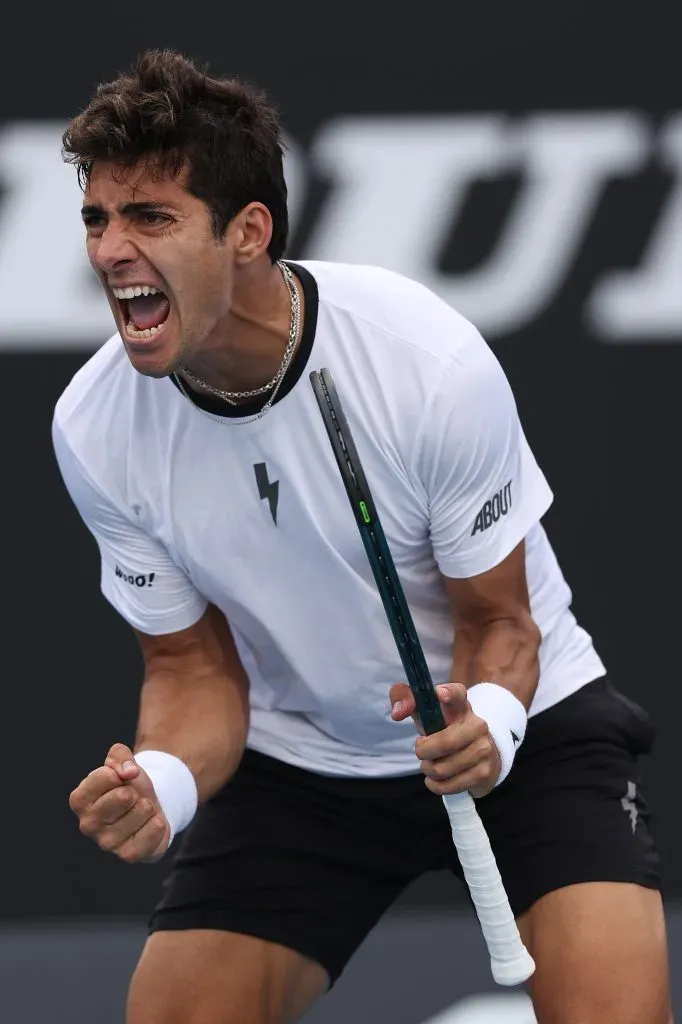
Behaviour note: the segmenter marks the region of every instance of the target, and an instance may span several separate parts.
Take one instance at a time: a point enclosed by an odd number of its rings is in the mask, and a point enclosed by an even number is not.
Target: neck
[[[192,375],[212,388],[224,391],[251,391],[269,382],[280,368],[290,339],[292,306],[289,288],[278,266],[269,264],[264,271],[246,272],[242,280],[236,282],[228,321],[220,335],[201,352],[187,361],[186,366]],[[303,295],[294,277],[301,311],[300,323],[303,318]],[[202,385],[186,377],[191,387],[200,389]]]

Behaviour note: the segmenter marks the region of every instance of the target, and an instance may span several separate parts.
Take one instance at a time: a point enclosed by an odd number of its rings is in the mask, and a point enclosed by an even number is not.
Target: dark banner
[[[386,4],[347,2],[340,7],[300,0],[295,5],[266,2],[251,16],[244,5],[204,10],[168,2],[161,13],[144,10],[104,14],[26,10],[15,33],[32,45],[5,48],[0,69],[0,348],[3,455],[3,761],[5,772],[2,859],[2,911],[8,916],[147,911],[163,868],[123,867],[82,839],[67,805],[68,791],[103,758],[112,740],[132,740],[141,666],[132,633],[99,596],[97,553],[60,485],[50,446],[50,421],[56,399],[76,369],[112,331],[109,311],[85,263],[75,172],[60,162],[60,136],[67,119],[87,102],[96,82],[112,76],[146,46],[169,46],[265,86],[280,108],[288,139],[287,167],[293,231],[288,255],[384,265],[419,279],[474,321],[493,345],[514,387],[527,434],[556,496],[545,523],[574,593],[576,614],[592,634],[615,682],[650,711],[658,725],[658,749],[645,770],[670,893],[682,895],[682,851],[676,782],[682,695],[679,661],[681,543],[677,442],[682,354],[682,110],[675,33],[665,6],[650,3],[630,15],[615,3],[421,4],[403,17]],[[437,887],[415,889],[414,900],[438,899]]]

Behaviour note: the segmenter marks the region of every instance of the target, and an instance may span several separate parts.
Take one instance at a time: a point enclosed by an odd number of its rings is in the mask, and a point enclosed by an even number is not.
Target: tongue
[[[143,330],[159,325],[164,322],[168,315],[170,306],[167,297],[160,293],[138,297],[128,300],[128,315],[137,330]]]

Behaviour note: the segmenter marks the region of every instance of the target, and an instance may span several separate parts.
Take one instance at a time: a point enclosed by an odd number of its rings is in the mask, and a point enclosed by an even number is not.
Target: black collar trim
[[[285,375],[273,405],[274,406],[290,392],[301,377],[311,355],[317,324],[319,299],[317,283],[313,276],[308,270],[293,262],[285,261],[301,282],[304,298],[304,323],[300,342],[293,359]],[[242,403],[237,406],[230,406],[218,397],[192,389],[187,382],[183,381],[183,387],[193,404],[209,413],[226,418],[242,418],[254,415],[261,411],[268,398],[268,394],[246,403]],[[182,392],[175,376],[171,374],[170,379],[175,387]]]

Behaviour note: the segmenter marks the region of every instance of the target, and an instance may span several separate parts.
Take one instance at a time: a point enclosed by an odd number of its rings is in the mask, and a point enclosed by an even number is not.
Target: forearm
[[[471,626],[461,623],[457,625],[453,654],[452,680],[470,686],[479,681],[493,682],[511,691],[528,710],[536,690],[539,678],[539,651],[541,635],[530,614],[521,612],[512,617],[495,619],[481,625]]]
[[[191,677],[168,668],[149,671],[142,688],[135,751],[154,749],[174,754],[188,765],[196,780],[200,804],[210,798],[228,781],[236,770],[244,749],[248,728],[248,681],[245,674],[234,680],[215,669],[206,669],[192,673]]]

